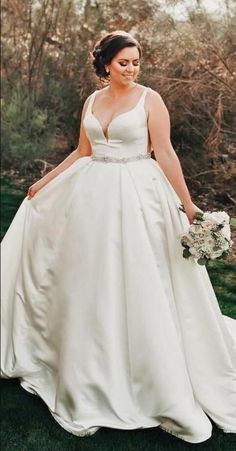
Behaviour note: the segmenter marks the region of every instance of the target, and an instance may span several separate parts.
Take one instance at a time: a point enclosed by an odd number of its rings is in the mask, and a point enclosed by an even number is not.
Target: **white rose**
[[[215,212],[205,212],[204,216],[204,220],[206,220],[210,221],[214,224],[218,224],[227,223],[225,224],[229,223],[229,216],[226,212],[222,211],[219,211]]]
[[[214,251],[211,255],[211,259],[214,259],[221,256],[222,254],[222,249],[221,249],[217,251]]]
[[[216,243],[215,244],[215,239],[212,237],[208,237],[206,240],[206,245],[209,249],[209,247],[213,248],[214,247]]]
[[[208,220],[206,220],[202,222],[204,229],[211,230],[212,228],[212,222]]]
[[[226,224],[221,230],[221,234],[226,238],[227,238],[229,241],[231,237],[231,233],[230,226]]]
[[[189,250],[191,254],[194,258],[199,258],[201,255],[199,251],[199,250],[194,247],[190,247]]]

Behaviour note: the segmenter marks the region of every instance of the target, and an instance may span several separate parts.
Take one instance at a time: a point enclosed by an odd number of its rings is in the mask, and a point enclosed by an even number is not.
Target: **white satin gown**
[[[149,88],[143,87],[143,92],[134,108],[115,117],[110,124],[107,139],[98,120],[93,114],[92,107],[96,92],[92,96],[83,122],[92,146],[93,155],[80,158],[45,186],[30,200],[24,198],[2,242],[2,327],[1,378],[19,378],[23,388],[41,397],[58,423],[66,430],[78,436],[92,435],[101,427],[128,429],[159,427],[187,442],[200,443],[212,436],[212,420],[217,427],[228,433],[236,433],[236,321],[222,314],[206,269],[195,262],[183,259],[179,236],[188,229],[189,223],[186,215],[179,210],[180,200],[157,162],[147,155],[148,141],[147,119],[144,107],[145,96]]]

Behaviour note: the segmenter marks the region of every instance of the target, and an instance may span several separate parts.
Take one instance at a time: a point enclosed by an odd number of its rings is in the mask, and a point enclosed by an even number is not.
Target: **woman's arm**
[[[29,187],[27,195],[30,200],[36,193],[38,191],[50,181],[58,175],[64,171],[70,166],[79,158],[86,156],[90,156],[92,151],[90,143],[88,139],[83,125],[83,121],[86,111],[90,97],[90,95],[86,100],[84,104],[82,112],[81,119],[79,138],[79,143],[76,149],[68,156],[58,165],[56,167],[35,183]]]
[[[148,126],[152,148],[153,148],[156,159],[181,201],[184,206],[187,215],[190,222],[192,222],[195,213],[198,209],[193,203],[187,186],[184,177],[179,159],[171,143],[170,136],[170,119],[168,110],[161,96],[155,91],[151,90],[148,94],[147,104],[148,112]]]

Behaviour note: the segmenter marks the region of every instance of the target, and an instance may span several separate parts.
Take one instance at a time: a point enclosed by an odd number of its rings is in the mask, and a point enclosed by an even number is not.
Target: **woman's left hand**
[[[183,206],[189,221],[191,225],[194,219],[195,215],[195,214],[198,210],[199,211],[203,213],[203,211],[192,202],[191,204],[185,205]]]

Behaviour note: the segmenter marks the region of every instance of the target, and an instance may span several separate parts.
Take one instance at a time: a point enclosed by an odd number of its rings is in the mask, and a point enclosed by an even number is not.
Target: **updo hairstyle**
[[[141,47],[137,40],[133,38],[130,34],[121,30],[116,31],[106,35],[96,43],[92,53],[93,58],[92,63],[95,69],[96,75],[101,79],[108,79],[110,74],[106,72],[105,65],[109,64],[111,61],[120,50],[126,47],[137,47],[139,53],[140,59],[142,55]]]

